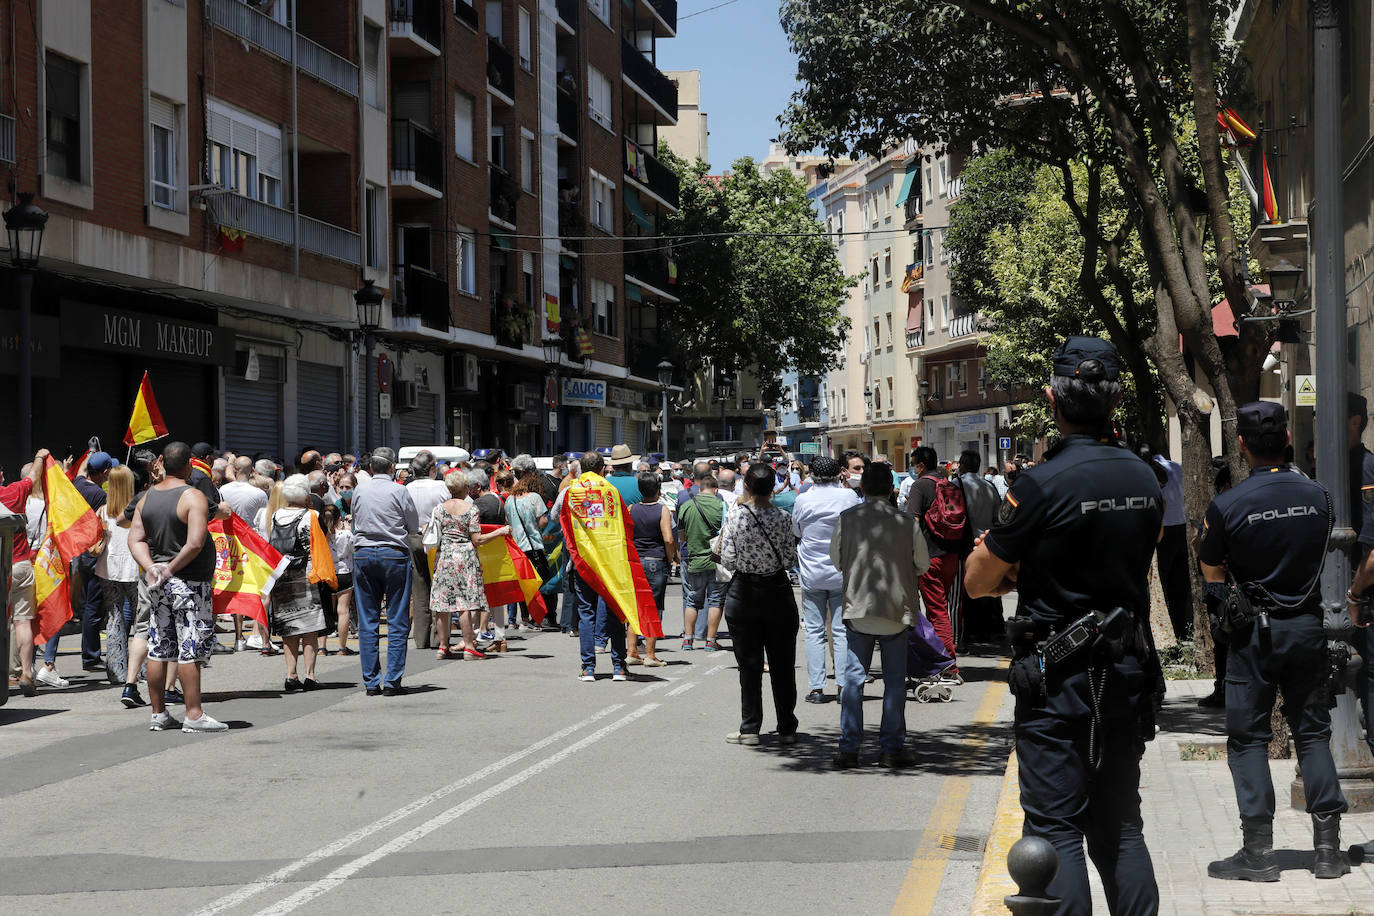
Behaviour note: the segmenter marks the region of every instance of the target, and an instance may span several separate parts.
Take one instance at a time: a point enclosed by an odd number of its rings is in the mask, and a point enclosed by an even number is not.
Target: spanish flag
[[[579,477],[565,495],[560,517],[565,538],[577,575],[591,586],[620,618],[629,624],[636,635],[647,637],[660,637],[664,635],[654,599],[633,541],[633,528],[628,523],[628,514],[619,492],[600,475],[588,472]]]
[[[97,543],[102,535],[102,526],[94,511],[55,461],[49,456],[44,461],[43,480],[47,504],[48,528],[34,556],[36,618],[37,623],[35,641],[41,644],[57,633],[72,615],[69,591],[69,566],[72,560]]]
[[[1261,178],[1260,199],[1261,211],[1267,223],[1278,223],[1278,215],[1275,191],[1267,160],[1267,152],[1261,149],[1261,168],[1262,174]]]
[[[139,387],[129,425],[124,438],[124,443],[130,447],[165,436],[168,432],[155,400],[146,370]]]
[[[265,602],[278,578],[289,564],[289,558],[279,553],[238,515],[231,515],[229,519],[212,521],[209,528],[216,552],[216,565],[213,582],[212,605],[215,614],[234,614],[245,616],[267,625]]]
[[[504,538],[488,541],[477,548],[488,605],[493,606],[516,603],[525,603],[536,623],[541,623],[548,610],[539,591],[543,581],[509,533]],[[497,526],[482,525],[483,534],[496,530]]]

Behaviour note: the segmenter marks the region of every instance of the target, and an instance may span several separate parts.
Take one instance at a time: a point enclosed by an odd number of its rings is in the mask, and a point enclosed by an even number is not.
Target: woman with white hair
[[[470,498],[469,473],[456,469],[446,474],[444,480],[450,498],[434,509],[433,517],[440,525],[440,543],[437,551],[430,600],[431,611],[437,624],[440,643],[437,654],[438,659],[466,658],[470,660],[483,659],[487,657],[477,646],[473,617],[488,610],[477,547],[492,540],[503,538],[510,532],[507,525],[486,533],[482,532],[478,511]],[[458,614],[463,639],[457,651],[450,647],[452,616]]]
[[[319,633],[325,629],[324,612],[316,591],[309,583],[310,548],[312,521],[307,477],[298,474],[287,478],[281,485],[280,495],[286,506],[278,509],[271,517],[269,540],[273,547],[290,559],[289,565],[272,589],[273,629],[281,637],[285,652],[287,675],[284,686],[286,692],[318,689],[315,671]],[[303,650],[305,674],[304,681],[298,677],[298,662]]]

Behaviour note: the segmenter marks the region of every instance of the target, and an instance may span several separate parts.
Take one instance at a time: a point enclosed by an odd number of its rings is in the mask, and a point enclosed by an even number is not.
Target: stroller
[[[946,653],[943,642],[935,632],[934,627],[924,615],[920,615],[908,635],[907,688],[918,702],[951,702],[953,690],[949,684],[940,682],[942,674],[956,663]]]

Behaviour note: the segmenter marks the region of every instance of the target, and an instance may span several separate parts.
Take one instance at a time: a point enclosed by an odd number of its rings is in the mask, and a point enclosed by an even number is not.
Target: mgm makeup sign
[[[233,330],[172,317],[135,312],[75,302],[64,301],[61,306],[61,337],[63,346],[109,351],[152,358],[232,367],[235,363],[235,336]]]

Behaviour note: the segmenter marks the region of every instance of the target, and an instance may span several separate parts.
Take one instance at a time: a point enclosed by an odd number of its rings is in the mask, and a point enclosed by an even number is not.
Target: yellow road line
[[[1017,890],[1007,871],[1006,862],[1011,846],[1021,837],[1023,816],[1019,801],[1018,763],[1014,750],[1009,758],[1005,777],[970,912],[971,916],[1002,916],[1007,911],[1002,899]]]
[[[972,783],[971,776],[946,776],[940,788],[937,802],[930,815],[911,866],[900,889],[892,911],[893,916],[928,916],[933,909],[952,852],[941,843],[943,837],[957,834]],[[975,730],[993,724],[1007,690],[1005,680],[1000,680],[989,683],[969,725]],[[958,752],[967,757],[976,754],[988,741],[987,735],[976,732],[961,743]],[[998,670],[1006,669],[1008,662],[1004,659]]]

